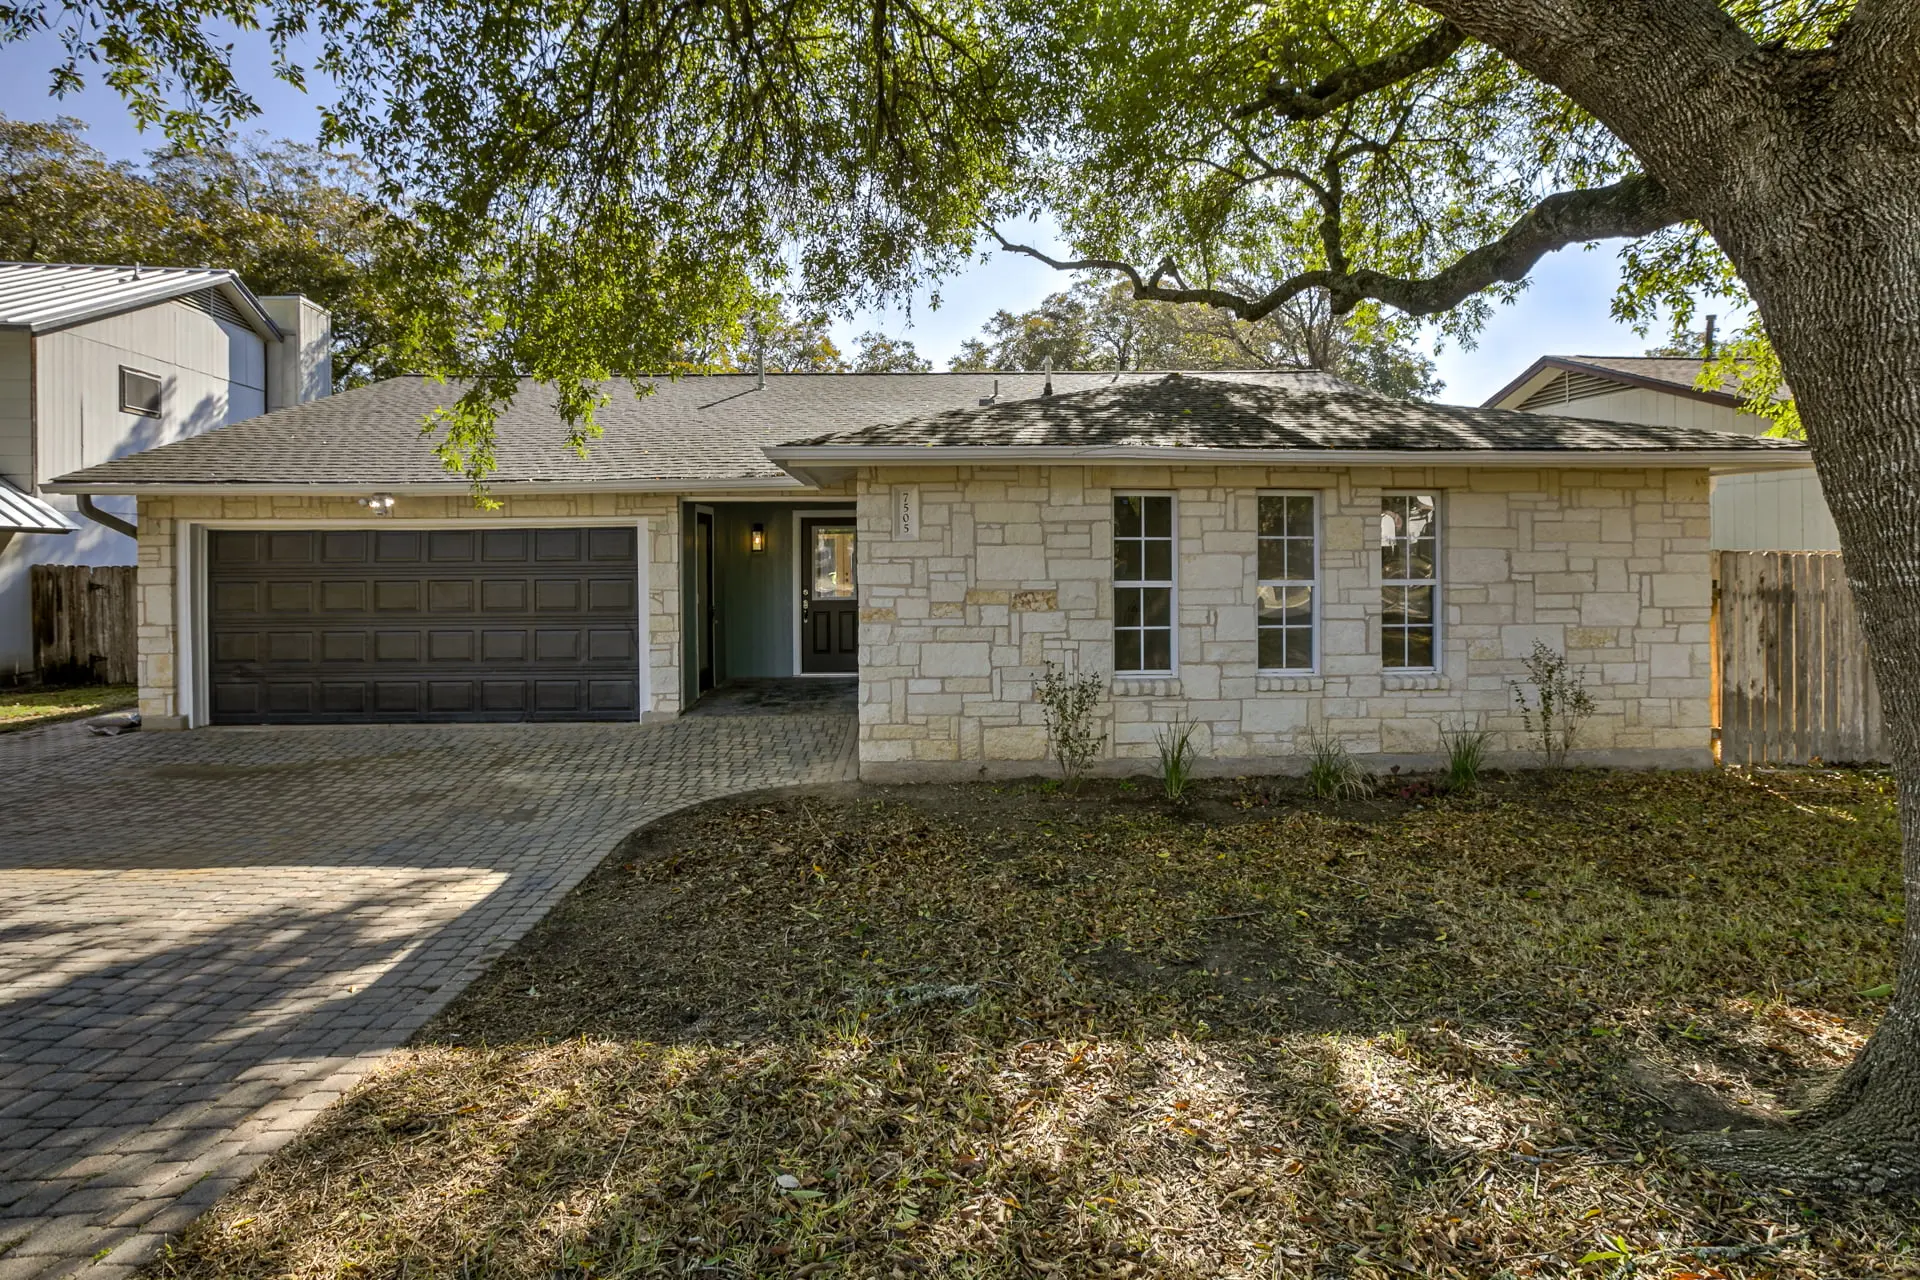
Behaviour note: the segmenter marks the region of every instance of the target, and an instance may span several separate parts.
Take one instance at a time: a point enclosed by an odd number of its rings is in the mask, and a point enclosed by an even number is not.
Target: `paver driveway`
[[[855,724],[848,714],[695,718],[670,724],[237,730],[95,738],[70,729],[0,736],[0,1280],[47,1275],[116,1275],[147,1257],[406,1037],[559,900],[635,825],[675,808],[726,792],[851,777]]]

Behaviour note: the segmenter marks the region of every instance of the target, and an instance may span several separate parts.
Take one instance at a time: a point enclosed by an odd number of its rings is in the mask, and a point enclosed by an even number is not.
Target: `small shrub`
[[[1441,734],[1447,757],[1447,763],[1441,783],[1442,789],[1451,794],[1469,794],[1477,788],[1491,738],[1490,732],[1480,725],[1470,728],[1463,724],[1457,729],[1442,729]]]
[[[1193,722],[1178,720],[1155,734],[1158,749],[1163,790],[1167,799],[1177,805],[1183,803],[1192,781],[1197,752],[1192,743],[1192,737],[1197,727]]]
[[[1529,680],[1509,682],[1527,733],[1534,741],[1548,768],[1562,767],[1582,721],[1592,714],[1596,706],[1584,687],[1584,669],[1572,667],[1565,656],[1537,639],[1528,658],[1524,660]],[[1526,687],[1531,684],[1534,694],[1530,702]]]
[[[1338,738],[1329,733],[1314,731],[1308,737],[1306,778],[1312,795],[1321,799],[1363,799],[1372,795],[1374,788],[1373,780]]]
[[[1044,675],[1035,685],[1035,698],[1041,703],[1050,749],[1061,769],[1064,783],[1069,790],[1076,790],[1105,742],[1105,734],[1095,727],[1094,715],[1105,686],[1105,680],[1099,673],[1070,670],[1049,661]]]

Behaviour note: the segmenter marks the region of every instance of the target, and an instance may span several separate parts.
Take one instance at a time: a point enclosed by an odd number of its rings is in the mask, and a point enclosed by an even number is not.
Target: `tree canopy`
[[[333,313],[335,387],[343,388],[437,363],[455,346],[448,322],[461,306],[446,274],[421,255],[418,227],[383,205],[364,166],[310,144],[243,142],[190,150],[169,147],[153,151],[144,166],[109,161],[85,141],[78,120],[30,123],[0,118],[0,257],[24,261],[231,267],[258,293],[305,293]]]
[[[740,350],[770,291],[789,295],[800,313],[872,302],[957,269],[986,244],[1120,280],[1138,300],[1203,303],[1226,317],[1285,328],[1296,303],[1354,317],[1392,344],[1408,317],[1428,317],[1466,339],[1545,251],[1606,236],[1636,236],[1617,310],[1644,324],[1662,304],[1687,309],[1700,290],[1736,288],[1724,261],[1611,132],[1549,85],[1425,9],[1384,0],[1328,5],[1289,0],[905,0],[725,0],[688,6],[648,0],[345,0],[319,8],[287,0],[22,0],[0,35],[61,30],[70,55],[51,72],[56,89],[102,73],[143,118],[187,143],[209,139],[257,109],[218,34],[219,21],[264,27],[277,51],[273,73],[302,84],[301,48],[341,87],[325,139],[361,153],[382,197],[419,229],[410,267],[458,296],[441,333],[413,344],[429,371],[471,380],[472,391],[446,419],[448,461],[485,478],[493,412],[525,373],[554,382],[584,439],[603,380],[686,368],[687,353]],[[1848,6],[1794,0],[1734,8],[1753,37],[1809,47],[1828,40]],[[998,228],[1034,211],[1055,218],[1073,253],[1062,259],[1000,238]],[[1412,393],[1425,384],[1395,355],[1374,374]]]

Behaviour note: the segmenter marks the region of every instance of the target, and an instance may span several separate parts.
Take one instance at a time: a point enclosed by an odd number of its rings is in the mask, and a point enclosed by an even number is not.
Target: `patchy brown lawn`
[[[1290,782],[1209,783],[1188,813],[1170,814],[1143,785],[1096,784],[1076,799],[1036,786],[848,789],[714,803],[641,832],[388,1066],[198,1223],[152,1270],[164,1276],[1490,1276],[1815,1277],[1920,1274],[1920,1205],[1819,1199],[1714,1174],[1667,1148],[1665,1132],[1783,1116],[1857,1049],[1884,1003],[1901,908],[1891,782],[1871,773],[1512,778],[1464,800],[1406,793],[1358,805],[1311,802]]]
[[[137,704],[137,691],[132,685],[88,685],[64,688],[23,690],[0,690],[0,733],[131,708]]]

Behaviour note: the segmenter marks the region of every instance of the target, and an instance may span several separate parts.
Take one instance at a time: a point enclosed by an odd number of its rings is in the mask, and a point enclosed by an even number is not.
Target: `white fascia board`
[[[453,478],[446,482],[414,483],[384,483],[372,480],[352,483],[162,483],[56,481],[40,486],[43,492],[105,496],[184,497],[191,496],[310,496],[315,497],[364,496],[375,492],[397,496],[457,496],[472,492],[466,481]],[[736,491],[810,492],[813,487],[785,475],[721,480],[614,480],[587,482],[494,482],[483,485],[488,492],[521,496],[555,495],[581,493],[724,493]]]
[[[253,328],[265,339],[276,342],[284,340],[286,336],[277,326],[258,298],[237,274],[229,272],[227,280],[217,286],[240,311],[249,317]]]
[[[1810,452],[1804,449],[1596,450],[1346,450],[1161,448],[1148,446],[1093,446],[1078,448],[1047,446],[772,446],[764,450],[771,460],[796,474],[882,465],[938,465],[969,462],[1043,461],[1064,465],[1101,465],[1125,461],[1177,466],[1185,463],[1283,465],[1307,468],[1333,466],[1434,466],[1496,468],[1595,468],[1644,467],[1679,469],[1705,468],[1724,474],[1803,469],[1812,465]]]

